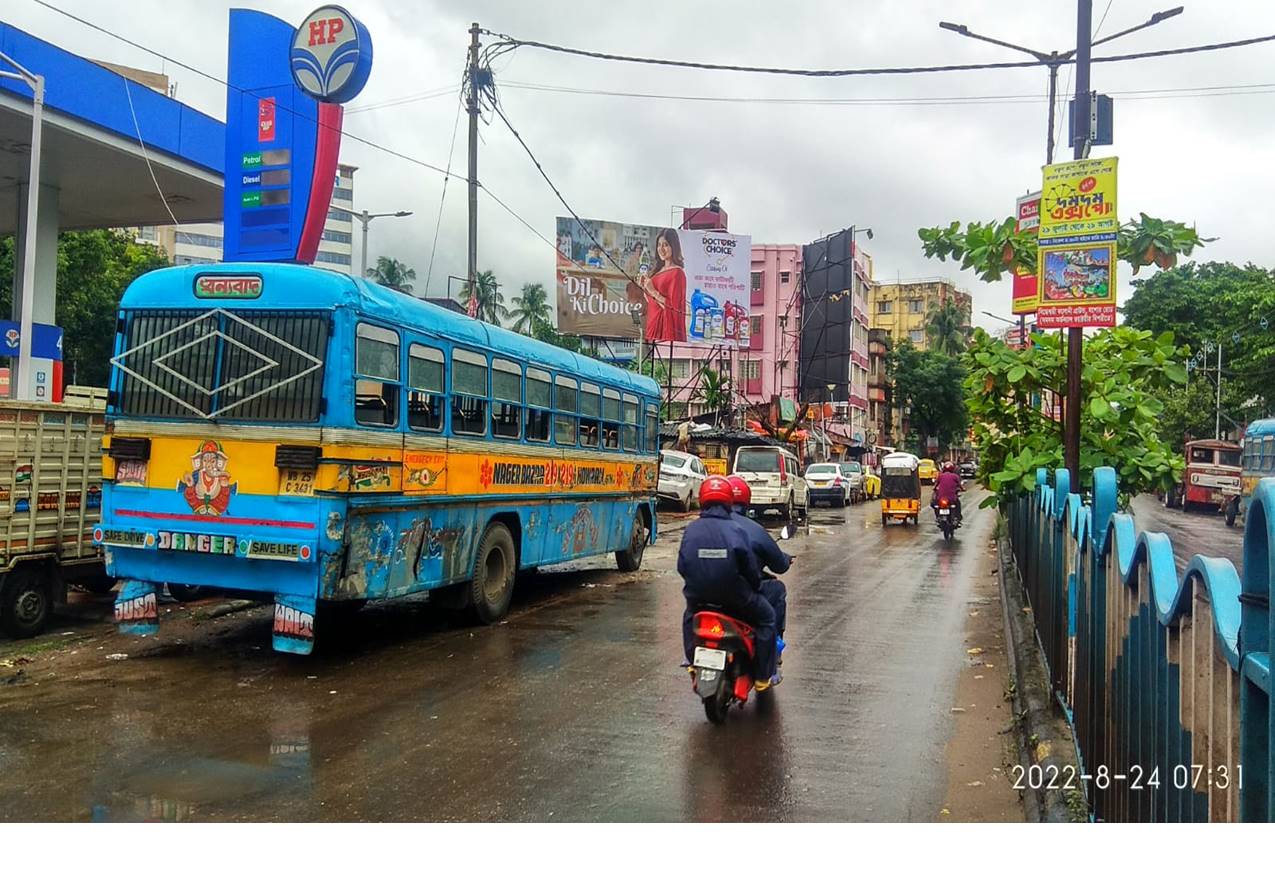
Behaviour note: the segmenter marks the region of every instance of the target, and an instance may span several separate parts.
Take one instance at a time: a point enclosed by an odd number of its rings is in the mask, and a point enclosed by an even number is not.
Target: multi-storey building
[[[869,366],[868,375],[868,400],[869,404],[868,419],[869,442],[878,447],[890,446],[894,444],[893,412],[891,383],[887,374],[887,356],[890,345],[890,336],[886,330],[875,328],[869,330],[868,339]]]
[[[174,264],[199,264],[223,261],[223,224],[219,222],[183,223],[142,227],[137,230],[137,241],[159,246]],[[339,163],[331,204],[314,265],[346,273],[366,273],[353,268],[352,236],[353,184],[356,167]],[[175,87],[164,74],[134,69],[109,63],[99,63],[132,81],[166,95],[174,95]]]
[[[950,280],[933,278],[873,284],[869,298],[869,310],[872,328],[886,330],[895,345],[909,340],[919,350],[927,350],[929,346],[927,323],[930,313],[947,301],[952,301],[962,310],[965,325],[969,326],[972,310],[972,301],[969,293],[961,290]]]

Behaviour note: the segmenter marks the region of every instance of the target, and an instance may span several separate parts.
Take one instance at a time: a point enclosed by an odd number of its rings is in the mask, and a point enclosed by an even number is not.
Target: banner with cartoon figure
[[[1111,327],[1116,323],[1116,253],[1119,222],[1116,202],[1117,186],[1117,158],[1077,160],[1044,167],[1040,210],[1038,270],[1039,287],[1037,325],[1048,328],[1073,327]]]

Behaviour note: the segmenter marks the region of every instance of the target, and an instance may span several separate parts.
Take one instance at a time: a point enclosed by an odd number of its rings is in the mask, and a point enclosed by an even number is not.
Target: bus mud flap
[[[121,632],[141,636],[158,634],[159,628],[158,598],[162,585],[150,582],[134,580],[126,580],[121,584],[114,603],[114,618]]]
[[[300,596],[277,594],[275,600],[272,639],[273,648],[277,651],[303,655],[308,655],[314,650],[315,622],[317,599],[311,596]]]

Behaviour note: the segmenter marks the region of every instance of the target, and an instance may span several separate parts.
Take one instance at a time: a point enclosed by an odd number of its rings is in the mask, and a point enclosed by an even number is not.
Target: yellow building
[[[971,296],[957,287],[953,282],[943,279],[925,279],[872,284],[869,298],[869,310],[872,328],[888,331],[893,345],[908,340],[919,350],[926,350],[930,347],[926,324],[930,312],[947,301],[953,301],[963,311],[963,322],[969,326],[971,319]]]

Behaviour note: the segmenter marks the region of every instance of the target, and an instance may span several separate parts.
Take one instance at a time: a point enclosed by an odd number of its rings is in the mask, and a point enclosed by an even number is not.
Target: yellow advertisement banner
[[[1038,237],[1040,247],[1049,247],[1115,241],[1119,228],[1116,198],[1117,192],[1117,157],[1097,159],[1082,159],[1043,167],[1042,188]]]

